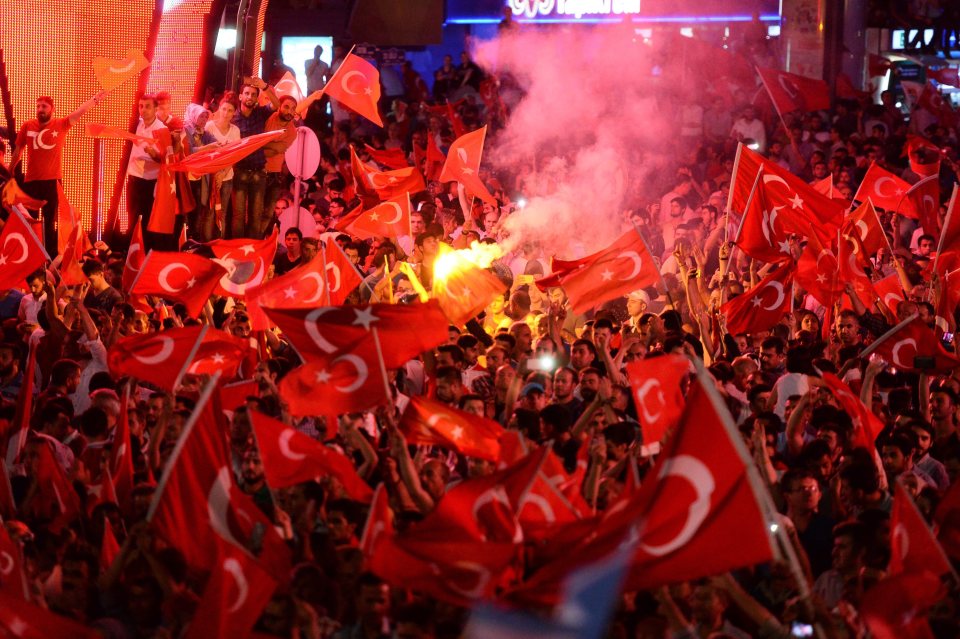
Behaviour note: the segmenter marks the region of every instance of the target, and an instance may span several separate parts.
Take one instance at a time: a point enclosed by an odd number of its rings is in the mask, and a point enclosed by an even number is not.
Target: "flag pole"
[[[253,411],[250,415],[251,428],[257,452],[260,458],[262,464],[262,451],[257,434],[257,430],[252,423],[255,418]],[[264,475],[264,482],[267,487],[274,506],[279,507],[280,503],[277,496],[276,491],[269,483]],[[289,428],[290,425],[286,424]]]
[[[222,373],[218,370],[210,378],[206,386],[201,392],[192,412],[185,425],[164,469],[163,473],[156,487],[145,518],[147,522],[152,521],[169,479],[176,462],[180,455],[185,444],[217,386]]]
[[[329,283],[327,273],[327,260],[325,247],[326,243],[324,242],[320,244],[321,251],[321,255],[323,262],[323,277],[326,301],[327,306],[331,306],[331,299]]]
[[[384,386],[385,393],[388,401],[392,401],[392,394],[387,371],[382,351],[381,343],[379,337],[378,331],[376,327],[372,327],[371,330],[373,335],[374,343],[378,359],[378,362]]]
[[[763,167],[761,164],[752,186],[742,213],[741,220],[734,239],[735,244],[740,238],[745,221],[749,210],[757,191],[763,172]]]
[[[957,184],[955,183],[950,200],[948,204],[946,217],[940,235],[937,250],[934,261],[933,272],[936,273],[939,260],[943,247],[944,239],[945,235],[944,231],[949,228],[957,198],[958,188]]]
[[[775,109],[794,150],[798,157],[802,157],[799,147],[791,132],[775,99],[762,73],[760,73],[759,67],[755,67],[763,85]]]
[[[657,271],[660,282],[664,289],[664,293],[674,310],[677,310],[677,306],[670,293],[669,289],[666,284],[659,266],[658,264]],[[654,256],[638,227],[635,223],[631,222],[634,230],[642,243],[648,255],[654,260]]]

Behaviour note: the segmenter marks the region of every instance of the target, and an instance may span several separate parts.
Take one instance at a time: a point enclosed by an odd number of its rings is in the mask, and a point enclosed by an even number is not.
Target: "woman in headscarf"
[[[213,216],[209,206],[210,187],[211,177],[207,175],[196,175],[188,173],[188,178],[197,206],[188,217],[188,233],[191,238],[203,242],[213,240]],[[210,111],[200,105],[192,103],[187,105],[184,118],[183,141],[184,154],[189,155],[217,142],[213,135],[206,131],[205,127],[211,115]]]

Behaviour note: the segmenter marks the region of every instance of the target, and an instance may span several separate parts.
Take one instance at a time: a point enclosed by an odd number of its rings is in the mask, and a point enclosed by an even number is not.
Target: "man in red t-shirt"
[[[57,256],[58,242],[55,224],[57,216],[58,198],[58,185],[62,180],[62,159],[66,136],[71,127],[93,106],[99,103],[106,93],[102,91],[78,107],[75,111],[65,118],[53,118],[54,108],[53,99],[48,96],[38,97],[36,105],[37,119],[25,122],[18,134],[10,168],[11,173],[15,170],[25,149],[27,153],[27,168],[22,187],[26,193],[36,199],[47,201],[42,208],[45,247],[51,258]]]

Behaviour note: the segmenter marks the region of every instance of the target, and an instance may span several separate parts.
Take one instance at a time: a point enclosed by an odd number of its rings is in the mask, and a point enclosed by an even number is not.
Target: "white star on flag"
[[[216,364],[222,364],[225,362],[225,358],[222,354],[218,352],[213,355],[211,359]]]
[[[784,241],[779,242],[779,248],[782,253],[789,254],[790,250],[788,241],[784,240]]]
[[[321,383],[323,384],[328,383],[332,376],[324,369],[315,374],[315,379],[317,383]]]
[[[297,291],[293,286],[287,288],[283,290],[285,298],[289,299],[293,299],[296,297]]]
[[[759,297],[755,297],[751,300],[751,304],[755,307],[759,307],[762,305],[762,301]]]
[[[612,279],[613,274],[609,269],[605,269],[602,273],[601,271],[601,277],[603,281],[611,281]]]
[[[819,283],[823,283],[827,280],[826,276],[822,273],[821,273],[817,275],[816,279]]]
[[[196,283],[196,279],[192,276],[186,283],[187,288],[192,288]]]
[[[375,212],[371,212],[368,218],[372,221],[378,221],[379,219],[379,215]]]
[[[370,329],[370,325],[374,322],[379,321],[379,318],[373,314],[372,310],[369,307],[363,310],[355,309],[356,318],[353,323],[353,325],[362,325],[368,332]]]
[[[801,209],[803,206],[803,201],[798,194],[794,194],[796,195],[791,199],[791,204],[793,208],[797,209]]]
[[[463,434],[463,428],[457,424],[451,431],[451,435],[453,439],[458,440],[462,438]]]
[[[247,244],[239,248],[244,253],[244,255],[248,255],[255,252],[256,251],[255,247],[251,244]]]

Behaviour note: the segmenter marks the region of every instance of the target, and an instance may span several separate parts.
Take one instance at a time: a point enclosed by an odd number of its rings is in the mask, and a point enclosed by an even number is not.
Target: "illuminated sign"
[[[578,19],[584,16],[617,16],[633,14],[639,14],[641,10],[641,0],[509,0],[509,6],[515,16],[531,19],[542,17],[571,16]]]

